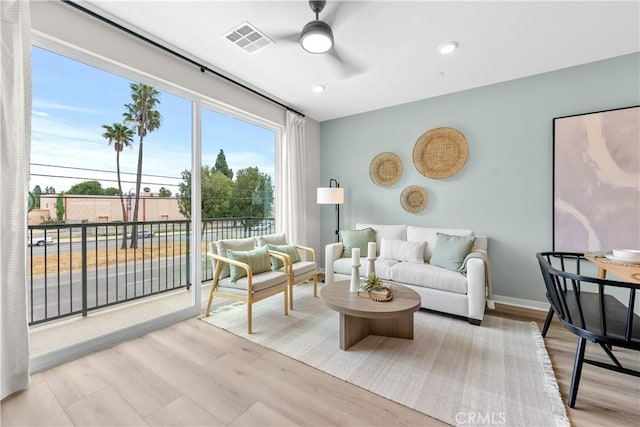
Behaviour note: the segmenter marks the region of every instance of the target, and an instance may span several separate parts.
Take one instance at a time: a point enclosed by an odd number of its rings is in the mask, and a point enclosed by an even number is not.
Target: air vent
[[[228,40],[241,48],[246,52],[250,54],[256,53],[256,52],[273,43],[270,39],[248,22],[246,22],[223,36]]]

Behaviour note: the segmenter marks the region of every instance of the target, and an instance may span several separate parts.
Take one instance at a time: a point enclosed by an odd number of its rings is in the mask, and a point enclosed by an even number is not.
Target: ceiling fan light
[[[300,38],[300,43],[303,49],[309,53],[320,54],[329,51],[333,46],[334,41],[332,31],[329,25],[320,20],[315,20],[306,24],[301,33]]]

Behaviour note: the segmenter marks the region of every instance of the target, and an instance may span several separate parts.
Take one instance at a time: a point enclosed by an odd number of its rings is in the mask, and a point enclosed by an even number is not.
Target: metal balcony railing
[[[28,246],[28,278],[29,324],[34,325],[74,315],[87,315],[90,311],[147,297],[182,288],[188,289],[192,264],[190,246],[192,222],[184,220],[129,223],[101,223],[57,224],[29,226],[26,238]],[[275,229],[273,218],[204,219],[201,226],[202,254],[206,253],[211,242],[221,239],[238,238],[273,233]],[[212,280],[213,267],[204,255],[201,264],[203,282]],[[137,248],[130,248],[132,231],[136,224]]]

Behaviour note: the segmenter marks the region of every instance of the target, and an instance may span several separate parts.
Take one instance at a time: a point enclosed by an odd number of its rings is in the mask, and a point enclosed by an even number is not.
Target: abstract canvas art
[[[555,118],[553,122],[554,148],[553,195],[553,247],[555,251],[607,251],[620,248],[640,249],[640,105],[612,110]]]

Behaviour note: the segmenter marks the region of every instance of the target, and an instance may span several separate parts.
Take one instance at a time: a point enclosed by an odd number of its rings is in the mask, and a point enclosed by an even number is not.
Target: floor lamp
[[[335,204],[337,218],[335,234],[337,243],[339,236],[339,206],[344,203],[344,189],[340,188],[340,184],[335,179],[331,178],[330,181],[329,187],[321,187],[317,188],[317,204]]]

